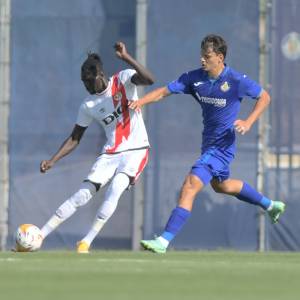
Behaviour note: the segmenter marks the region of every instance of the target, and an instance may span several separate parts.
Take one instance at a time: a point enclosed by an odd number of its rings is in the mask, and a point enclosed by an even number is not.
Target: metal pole
[[[266,33],[267,27],[267,11],[269,3],[268,0],[259,0],[259,46],[260,51],[259,56],[259,79],[260,83],[264,88],[267,84],[267,62],[266,58],[267,54],[267,37]],[[268,123],[268,112],[266,112],[259,118],[258,125],[258,137],[257,141],[258,153],[257,178],[257,188],[260,193],[264,193],[264,181],[265,165],[267,153],[267,145]],[[265,245],[266,236],[265,238],[266,229],[265,218],[265,213],[260,208],[259,215],[259,223],[258,252],[265,252]]]
[[[144,208],[144,178],[142,174],[133,190],[133,210],[132,233],[132,250],[136,251],[140,249],[139,243],[142,238],[143,234]],[[146,67],[146,54],[147,32],[147,0],[137,0],[136,3],[136,60]],[[141,96],[144,92],[144,88],[139,88],[138,92]],[[143,113],[144,119],[146,119],[146,111],[144,108]]]
[[[8,125],[9,111],[10,89],[10,0],[0,0],[0,251],[5,249],[8,230],[8,212],[7,214],[9,197],[9,165],[8,142]]]

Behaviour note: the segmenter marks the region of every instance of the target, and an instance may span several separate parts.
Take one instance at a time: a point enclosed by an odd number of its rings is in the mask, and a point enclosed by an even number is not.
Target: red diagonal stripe
[[[138,172],[136,173],[134,181],[136,181],[145,167],[148,161],[149,152],[149,148],[148,150],[147,148],[146,153],[144,157],[140,163],[138,170]]]
[[[118,74],[116,74],[113,78],[112,91],[112,95],[114,107],[116,108],[119,102],[115,100],[115,96],[117,93],[121,93],[122,97],[121,98],[122,116],[122,120],[117,122],[115,136],[115,143],[113,148],[107,149],[107,153],[113,153],[122,142],[123,138],[128,139],[130,132],[130,117],[128,105],[128,100],[126,96],[126,93],[124,85],[118,80]]]

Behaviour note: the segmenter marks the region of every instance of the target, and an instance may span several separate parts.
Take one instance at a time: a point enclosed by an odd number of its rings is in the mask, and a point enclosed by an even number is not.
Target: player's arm
[[[259,117],[265,110],[268,106],[271,100],[269,94],[264,90],[263,90],[255,105],[253,110],[250,114],[246,120],[236,120],[234,124],[235,127],[237,131],[243,135],[248,131],[250,130],[252,126],[256,121]]]
[[[165,97],[169,96],[171,93],[168,88],[169,87],[165,86],[156,89],[143,96],[143,97],[136,101],[130,101],[129,104],[129,108],[139,111],[142,107],[143,106],[151,103],[160,101],[161,100]]]
[[[76,124],[73,129],[72,133],[71,134],[63,143],[60,147],[59,149],[53,156],[50,160],[43,160],[40,164],[40,170],[43,174],[44,173],[48,170],[59,160],[70,153],[76,148],[80,141],[87,127],[83,127]]]
[[[154,82],[154,78],[150,71],[148,70],[134,59],[131,55],[127,52],[125,44],[121,42],[117,42],[114,47],[115,47],[116,55],[136,70],[137,73],[132,76],[131,81],[133,83],[136,85],[152,85]]]

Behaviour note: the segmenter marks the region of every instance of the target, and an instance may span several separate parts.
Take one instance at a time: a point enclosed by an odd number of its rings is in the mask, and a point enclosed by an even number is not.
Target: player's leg
[[[271,206],[272,201],[256,191],[255,189],[245,182],[235,179],[227,179],[221,182],[216,177],[211,181],[211,185],[215,192],[220,193],[229,194],[227,195],[232,195],[245,202],[259,206],[266,210]]]
[[[202,189],[212,178],[211,170],[207,167],[206,163],[210,155],[209,150],[208,153],[204,153],[196,162],[192,168],[191,172],[186,178],[182,187],[180,195],[178,202],[178,206],[172,211],[170,216],[165,227],[164,232],[160,236],[153,240],[142,240],[141,245],[147,250],[157,253],[165,253],[167,248],[169,244],[177,235],[186,223],[190,217],[194,201],[196,196]]]
[[[178,201],[178,206],[172,211],[170,216],[165,227],[164,232],[160,236],[153,240],[142,240],[141,245],[147,250],[157,253],[165,253],[167,248],[169,244],[177,235],[186,223],[190,217],[195,197],[201,191],[204,186],[204,184],[200,178],[190,173],[186,178],[182,187],[179,200]]]
[[[86,180],[82,184],[79,190],[62,204],[56,211],[55,213],[42,228],[41,230],[44,238],[50,234],[53,231],[62,223],[69,218],[76,212],[77,208],[86,204],[95,195],[98,190],[108,182],[113,175],[116,168],[114,160],[109,159],[112,157],[100,156],[95,163],[92,168]]]
[[[234,196],[240,200],[251,204],[259,206],[263,209],[267,211],[273,223],[279,222],[278,221],[280,214],[284,212],[285,208],[285,204],[280,201],[273,201],[268,198],[260,193],[255,189],[247,183],[240,180],[234,179],[227,179],[222,181],[218,181],[221,179],[214,178],[211,182],[212,188],[218,193],[222,193]]]
[[[119,173],[114,176],[105,194],[104,200],[98,211],[95,219],[89,231],[85,237],[78,243],[77,252],[82,253],[88,253],[91,244],[95,238],[101,230],[105,224],[114,213],[118,204],[119,199],[124,191],[127,189],[130,183],[130,178],[125,173]]]
[[[100,188],[100,184],[98,184],[91,182],[87,181],[83,182],[79,190],[62,204],[56,211],[55,213],[42,228],[41,230],[44,239],[47,236],[53,231],[62,223],[73,215],[77,209],[79,207],[86,204],[96,193],[96,191]]]
[[[84,253],[88,253],[88,250],[91,244],[104,225],[109,219],[113,214],[117,208],[118,202],[123,192],[128,188],[130,184],[134,184],[146,165],[148,160],[148,149],[142,149],[144,150],[133,151],[127,152],[120,155],[120,159],[119,164],[117,169],[117,173],[112,180],[106,192],[104,200],[98,211],[94,222],[90,230],[87,234],[81,241],[78,245],[77,252]]]

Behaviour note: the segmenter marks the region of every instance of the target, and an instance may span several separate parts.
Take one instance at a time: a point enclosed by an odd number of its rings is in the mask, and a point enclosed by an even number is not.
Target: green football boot
[[[166,247],[164,247],[158,238],[153,239],[155,240],[142,240],[140,243],[142,247],[146,250],[156,253],[166,253]]]
[[[272,207],[271,210],[268,211],[269,217],[271,218],[271,222],[274,224],[277,223],[280,216],[285,210],[285,206],[286,206],[283,202],[279,201],[273,201]]]

